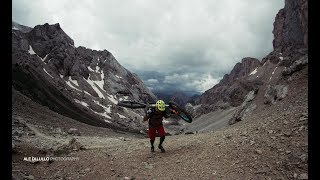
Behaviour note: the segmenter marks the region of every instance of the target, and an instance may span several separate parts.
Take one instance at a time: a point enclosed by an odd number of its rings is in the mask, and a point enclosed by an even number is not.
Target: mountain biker
[[[156,106],[152,108],[148,107],[147,108],[146,114],[143,119],[144,121],[148,121],[149,119],[149,125],[148,134],[150,139],[151,147],[151,152],[154,152],[154,143],[156,135],[156,131],[157,131],[160,137],[160,142],[158,146],[158,147],[161,151],[163,154],[165,151],[165,150],[162,145],[162,144],[165,138],[165,132],[164,130],[162,120],[163,122],[163,117],[167,118],[171,115],[166,113],[166,108],[165,104],[163,100],[159,100],[156,102]]]

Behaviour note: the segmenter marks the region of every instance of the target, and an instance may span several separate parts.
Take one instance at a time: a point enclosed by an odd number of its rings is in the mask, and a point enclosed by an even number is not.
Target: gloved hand
[[[173,109],[171,109],[170,112],[172,114],[177,114],[177,112]]]
[[[147,114],[147,112],[150,108],[150,105],[148,103],[144,109],[145,114]]]
[[[152,113],[152,111],[150,107],[146,112],[148,114]]]

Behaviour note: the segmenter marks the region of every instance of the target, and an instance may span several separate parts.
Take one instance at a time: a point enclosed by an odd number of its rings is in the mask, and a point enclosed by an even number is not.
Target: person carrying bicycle
[[[170,114],[167,114],[166,111],[166,106],[163,100],[159,100],[156,102],[156,106],[153,108],[147,107],[146,115],[145,115],[143,119],[144,121],[148,121],[149,119],[149,125],[148,134],[150,139],[151,147],[151,152],[154,152],[154,143],[156,135],[156,131],[157,131],[160,137],[160,142],[158,146],[162,153],[166,152],[162,145],[165,139],[165,132],[162,121],[163,121],[163,117],[166,118],[170,117]]]

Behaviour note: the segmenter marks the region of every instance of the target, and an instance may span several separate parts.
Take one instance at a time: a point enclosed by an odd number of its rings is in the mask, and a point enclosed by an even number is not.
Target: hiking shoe
[[[163,154],[165,151],[165,149],[161,146],[163,145],[159,145],[158,147],[161,151]]]
[[[151,148],[151,152],[155,152],[154,149],[153,145]]]

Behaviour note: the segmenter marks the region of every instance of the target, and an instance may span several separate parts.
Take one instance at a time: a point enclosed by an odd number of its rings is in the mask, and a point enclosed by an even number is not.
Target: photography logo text
[[[41,157],[36,157],[30,156],[32,157],[24,157],[23,159],[24,161],[33,162],[39,162],[54,161],[75,161],[79,160],[79,157],[53,157],[49,156]]]

